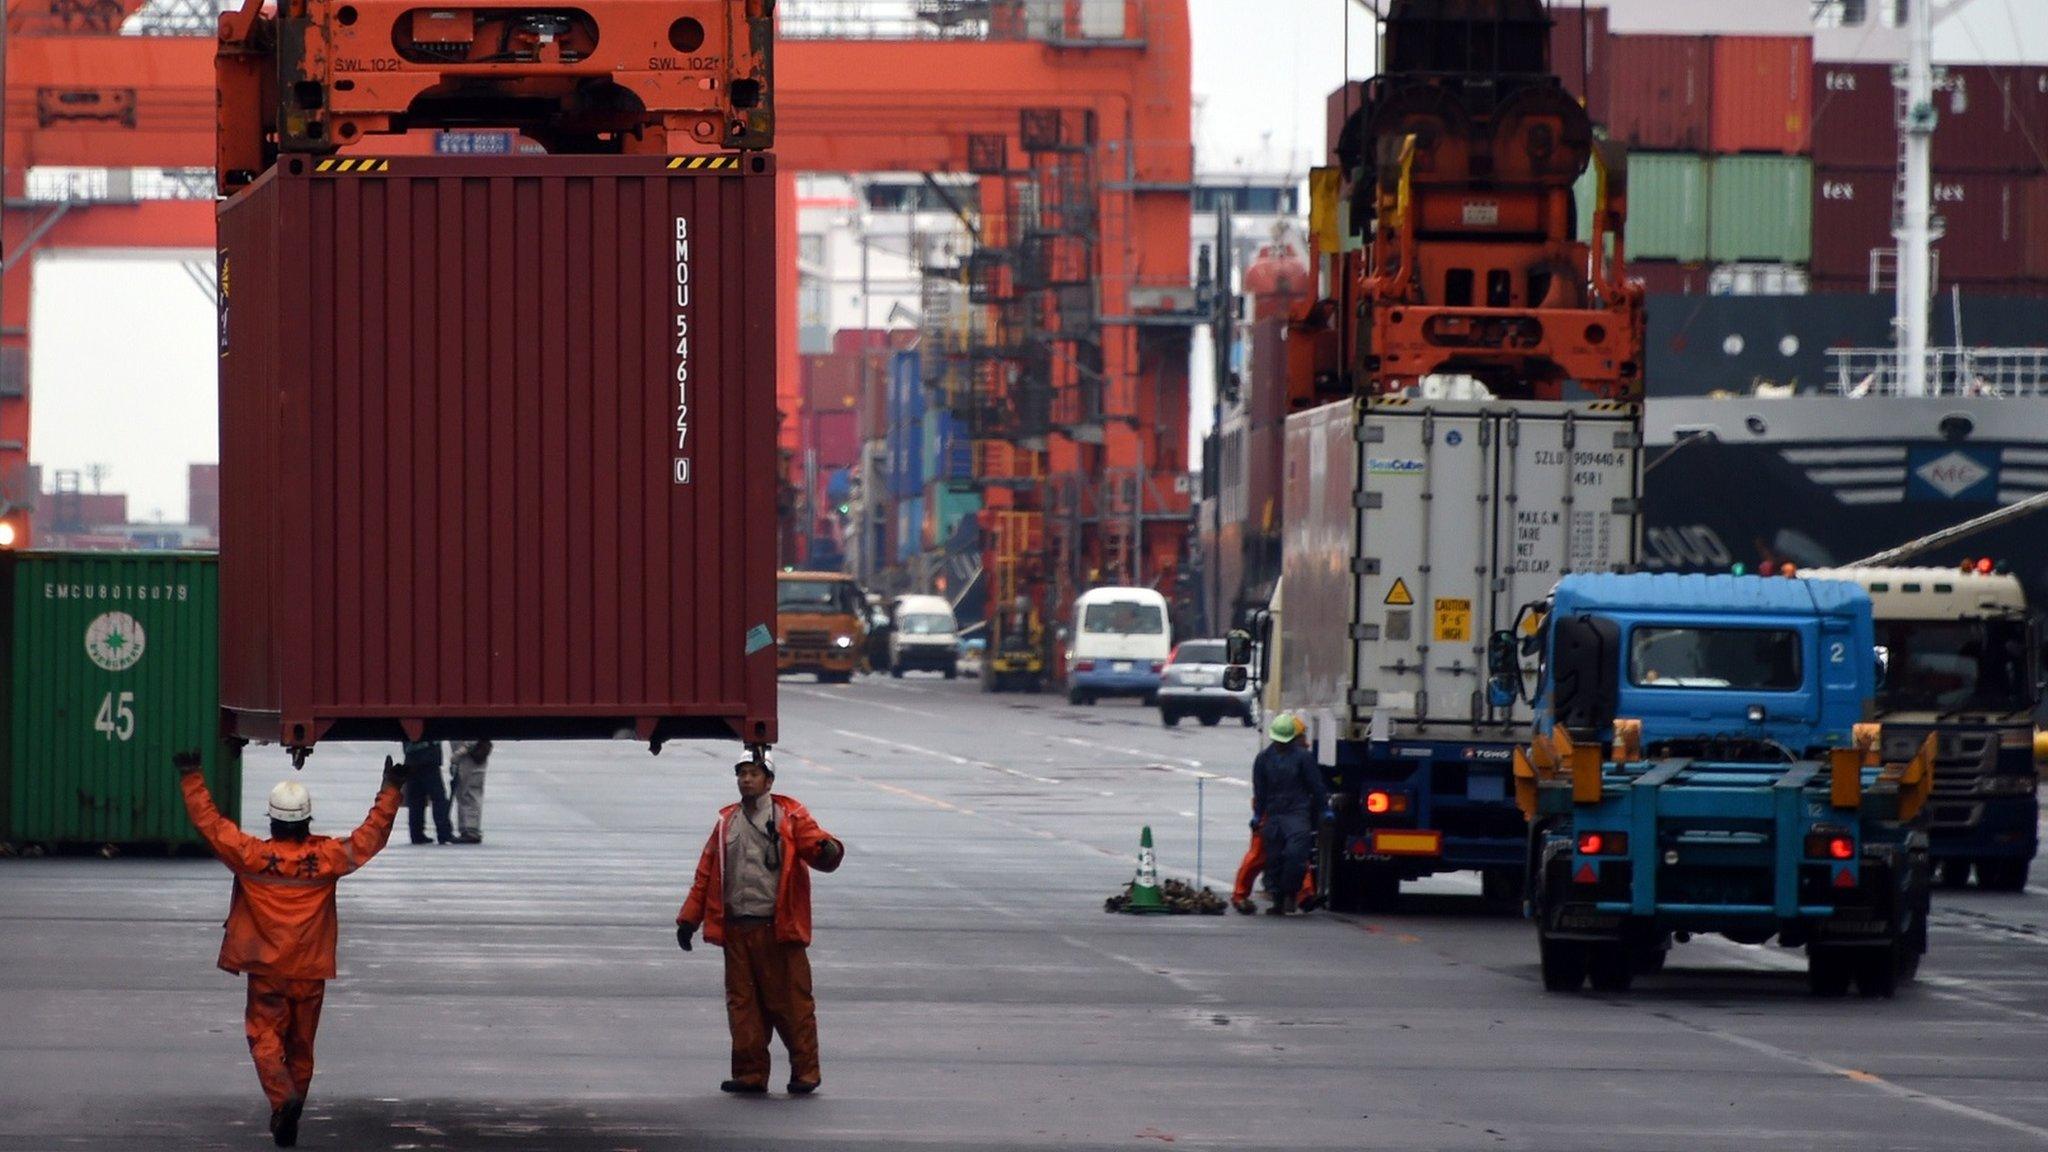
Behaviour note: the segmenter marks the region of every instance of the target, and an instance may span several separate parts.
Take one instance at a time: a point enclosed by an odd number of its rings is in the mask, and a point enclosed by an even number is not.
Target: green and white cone
[[[1126,911],[1134,913],[1164,913],[1167,909],[1159,888],[1152,835],[1149,825],[1142,830],[1135,877],[1130,887]]]

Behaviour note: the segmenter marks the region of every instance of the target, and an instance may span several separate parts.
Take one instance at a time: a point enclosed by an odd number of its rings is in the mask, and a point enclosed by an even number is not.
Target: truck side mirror
[[[1234,666],[1249,665],[1252,655],[1252,638],[1249,632],[1241,629],[1234,629],[1227,634],[1225,644],[1226,664]]]
[[[1517,654],[1519,644],[1513,632],[1501,629],[1490,636],[1487,652],[1489,702],[1492,707],[1499,709],[1510,708],[1521,694],[1522,686],[1521,670]]]
[[[1223,677],[1223,685],[1226,691],[1234,693],[1244,691],[1249,684],[1249,672],[1246,666],[1239,664],[1232,664],[1226,668]]]
[[[1574,616],[1552,619],[1550,675],[1553,688],[1552,716],[1577,740],[1599,741],[1612,725],[1618,707],[1621,628],[1612,620],[1595,616]]]

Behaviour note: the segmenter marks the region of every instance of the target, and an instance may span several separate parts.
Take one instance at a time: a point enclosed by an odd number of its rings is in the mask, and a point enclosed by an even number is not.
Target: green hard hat
[[[1268,732],[1272,740],[1279,743],[1288,743],[1294,740],[1299,731],[1299,726],[1292,713],[1282,712],[1273,719],[1269,726]]]

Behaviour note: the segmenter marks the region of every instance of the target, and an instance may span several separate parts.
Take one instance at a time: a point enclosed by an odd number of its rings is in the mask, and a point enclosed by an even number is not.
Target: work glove
[[[844,847],[838,840],[828,839],[819,844],[816,855],[816,866],[820,871],[829,873],[836,870],[844,859]]]
[[[408,774],[404,766],[396,763],[387,755],[384,766],[382,777],[383,786],[403,789]]]
[[[203,760],[201,752],[189,750],[175,753],[172,758],[173,763],[180,774],[199,772],[203,767]]]
[[[689,952],[693,950],[693,937],[696,930],[696,925],[685,922],[677,924],[676,935],[677,941],[682,951]]]

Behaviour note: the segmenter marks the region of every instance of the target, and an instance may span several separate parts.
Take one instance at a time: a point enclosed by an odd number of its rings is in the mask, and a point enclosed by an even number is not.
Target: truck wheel
[[[1616,993],[1627,992],[1631,986],[1635,973],[1634,957],[1626,942],[1617,941],[1587,946],[1587,970],[1591,985],[1595,991]]]
[[[1587,973],[1587,946],[1579,941],[1554,939],[1539,931],[1539,946],[1542,980],[1545,991],[1572,993],[1578,991],[1585,981]]]
[[[1653,975],[1664,971],[1672,944],[1668,934],[1662,940],[1639,946],[1632,953],[1633,967],[1636,975]]]
[[[1940,882],[1944,887],[1955,889],[1966,887],[1969,881],[1971,869],[1971,860],[1947,860],[1940,862]]]
[[[1840,948],[1815,944],[1808,946],[1808,982],[1811,993],[1817,997],[1838,998],[1847,993],[1854,973],[1850,957]]]
[[[957,678],[959,673],[957,663],[949,662],[946,666],[943,671],[944,678],[949,681]]]
[[[1243,727],[1252,728],[1257,726],[1257,719],[1253,710],[1247,709],[1243,714],[1241,718]]]
[[[1338,859],[1329,866],[1328,901],[1332,911],[1348,913],[1391,911],[1398,900],[1399,876],[1384,867]]]
[[[2002,892],[2021,892],[2027,887],[2031,861],[2024,859],[2006,860],[1979,860],[1976,864],[1978,883],[1984,890]]]
[[[1900,946],[1896,940],[1884,947],[1862,949],[1855,957],[1855,978],[1861,996],[1865,998],[1892,998],[1896,993],[1900,972],[1899,958]]]
[[[1162,708],[1160,714],[1162,724],[1167,727],[1176,727],[1182,718],[1181,714],[1175,710]]]
[[[820,672],[817,680],[822,684],[847,684],[852,681],[852,672]]]
[[[1093,699],[1085,692],[1077,687],[1068,691],[1068,704],[1075,706],[1088,706],[1094,703]]]
[[[905,672],[904,668],[899,664],[893,664],[890,669],[890,676],[895,679],[900,679],[904,678]]]
[[[1222,718],[1221,714],[1214,712],[1207,712],[1200,715],[1199,720],[1200,724],[1205,727],[1215,727],[1219,725]]]

